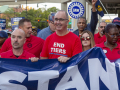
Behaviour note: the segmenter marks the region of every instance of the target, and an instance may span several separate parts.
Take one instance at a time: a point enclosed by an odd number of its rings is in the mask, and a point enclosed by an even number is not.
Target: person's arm
[[[40,57],[40,59],[48,59],[48,57]]]
[[[92,0],[92,9],[91,20],[89,26],[90,24],[89,28],[90,26],[90,30],[93,34],[94,36],[94,32],[95,32],[98,21],[98,17],[96,7],[95,9],[95,5],[97,1],[98,0]]]
[[[97,0],[92,0],[92,12],[96,12],[95,3],[96,5]]]
[[[32,62],[36,62],[40,59],[36,57],[32,57],[28,59],[32,60],[30,61]]]

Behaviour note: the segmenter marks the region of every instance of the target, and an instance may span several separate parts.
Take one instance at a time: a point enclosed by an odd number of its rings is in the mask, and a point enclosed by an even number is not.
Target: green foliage
[[[45,8],[40,8],[36,10],[32,9],[28,10],[26,15],[26,11],[20,12],[22,13],[14,12],[13,8],[9,8],[7,11],[6,10],[4,14],[5,14],[2,18],[6,19],[7,24],[6,22],[6,26],[9,27],[7,26],[8,24],[7,23],[10,22],[11,22],[11,18],[16,17],[24,17],[30,20],[31,20],[32,25],[37,27],[41,29],[42,29],[48,26],[47,19],[48,21],[48,17],[51,12],[56,12],[60,9],[55,8],[57,7],[53,7],[48,9],[46,11]],[[39,18],[40,22],[37,21]]]

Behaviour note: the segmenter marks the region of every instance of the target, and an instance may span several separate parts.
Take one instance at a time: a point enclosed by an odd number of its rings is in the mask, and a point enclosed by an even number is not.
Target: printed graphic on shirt
[[[64,49],[65,45],[66,44],[55,42],[54,43],[52,48],[51,46],[51,53],[50,54],[60,55],[63,56],[68,56],[64,54],[66,54],[66,50]]]
[[[33,44],[29,43],[26,45],[30,48],[33,46],[31,45]]]
[[[119,49],[118,54],[120,54],[120,50]]]

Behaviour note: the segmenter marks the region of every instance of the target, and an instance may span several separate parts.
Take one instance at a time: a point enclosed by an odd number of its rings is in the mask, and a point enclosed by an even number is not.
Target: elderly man
[[[66,12],[62,10],[58,11],[55,15],[54,19],[54,23],[56,31],[56,32],[47,37],[47,40],[46,38],[45,43],[43,49],[41,53],[41,59],[49,59],[58,58],[58,61],[63,62],[67,62],[67,60],[68,60],[73,56],[81,52],[82,52],[82,47],[81,42],[78,36],[73,33],[68,31],[67,28],[68,22],[69,24],[68,16],[67,12]]]
[[[55,32],[54,19],[55,13],[52,13],[50,14],[48,20],[49,18],[48,22],[49,26],[48,27],[41,30],[37,35],[37,37],[39,37],[45,40],[48,36]]]
[[[94,34],[98,20],[97,13],[95,6],[95,5],[97,1],[98,0],[92,0],[92,12],[90,24],[87,24],[87,21],[85,17],[79,17],[77,23],[77,27],[79,28],[72,33],[74,33],[78,36],[80,37],[81,33],[85,30],[88,30],[92,32],[93,34],[94,36]]]
[[[20,29],[17,29],[13,31],[11,37],[11,39],[12,49],[6,52],[4,52],[0,54],[1,58],[6,58],[19,59],[28,59],[32,57],[34,57],[36,56],[32,54],[24,50],[23,51],[23,46],[26,41],[25,31],[24,33],[24,31]]]
[[[99,44],[107,40],[106,39],[106,38],[104,34],[105,30],[104,32],[105,27],[107,24],[107,23],[103,21],[99,23],[98,32],[98,33],[94,35],[95,44]]]
[[[33,54],[37,57],[39,57],[43,47],[44,41],[44,40],[38,37],[31,35],[32,31],[32,25],[30,21],[31,20],[26,19],[22,19],[19,21],[19,25],[18,25],[20,29],[21,29],[25,32],[26,40],[26,41],[23,47],[24,50],[28,51],[28,52]],[[1,52],[4,52],[9,50],[12,49],[11,40],[11,38],[8,38],[3,45],[1,49]]]

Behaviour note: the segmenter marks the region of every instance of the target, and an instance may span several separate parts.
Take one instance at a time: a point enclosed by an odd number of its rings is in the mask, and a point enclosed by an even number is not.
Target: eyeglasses
[[[100,28],[105,28],[105,26],[100,26]]]
[[[119,37],[119,34],[111,35],[107,33],[111,38],[114,38],[115,36]]]
[[[53,20],[52,22],[51,20],[50,23],[54,24]]]
[[[32,30],[32,32],[38,32],[36,30]]]
[[[84,40],[90,40],[92,38],[88,36],[86,37],[81,37],[82,42]]]
[[[61,22],[69,19],[58,18],[60,19],[56,18],[53,20],[58,21],[59,20]]]

